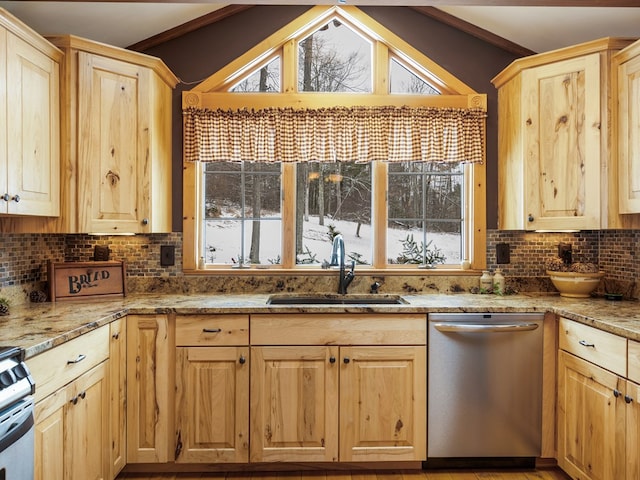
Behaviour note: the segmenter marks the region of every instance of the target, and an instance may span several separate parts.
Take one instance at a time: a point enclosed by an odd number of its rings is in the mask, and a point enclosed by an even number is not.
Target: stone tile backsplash
[[[0,248],[0,296],[8,297],[12,303],[24,303],[32,290],[46,290],[47,272],[47,261],[92,261],[95,245],[108,245],[111,259],[127,261],[127,284],[129,292],[161,291],[172,292],[205,292],[220,293],[304,291],[333,291],[334,277],[325,275],[302,275],[244,276],[201,275],[185,276],[182,272],[182,233],[130,236],[107,236],[44,234],[2,234]],[[490,230],[487,234],[487,264],[489,269],[502,268],[509,285],[517,290],[533,292],[554,290],[545,276],[545,262],[549,257],[557,255],[557,245],[561,242],[572,244],[573,260],[596,263],[606,272],[605,289],[624,292],[627,297],[638,299],[637,280],[640,276],[639,230],[588,231],[573,233],[534,233]],[[370,284],[377,280],[384,285],[380,290],[389,293],[441,292],[466,291],[477,283],[477,276],[430,274],[416,276],[390,275],[380,277],[361,274],[358,282],[354,282],[350,291],[361,293],[368,290]],[[174,266],[165,267],[160,265],[160,249],[162,245],[174,245],[176,262]],[[496,247],[497,243],[508,243],[510,248],[510,264],[496,264]]]

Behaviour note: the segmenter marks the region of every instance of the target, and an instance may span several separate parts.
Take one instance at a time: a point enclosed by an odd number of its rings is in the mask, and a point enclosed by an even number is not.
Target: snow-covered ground
[[[371,256],[371,225],[362,224],[358,236],[356,236],[357,226],[356,222],[325,218],[325,226],[319,226],[318,216],[310,216],[308,221],[304,222],[303,239],[304,250],[309,249],[319,263],[330,258],[332,244],[328,234],[330,224],[343,235],[346,253],[358,252],[369,263]],[[235,263],[240,255],[239,245],[241,238],[240,222],[227,220],[208,222],[206,233],[207,244],[215,247],[215,259],[208,253],[206,259],[208,263],[225,264]],[[260,259],[263,264],[273,263],[280,255],[281,221],[263,221],[261,225]],[[452,234],[434,234],[426,239],[432,241],[431,247],[438,247],[446,259],[446,264],[460,264],[460,236]],[[415,240],[419,245],[422,239],[419,230],[389,229],[387,258],[396,258],[402,251],[402,240],[406,239],[407,235],[413,233]],[[248,229],[245,233],[245,255],[249,257],[250,233],[251,223],[247,222]]]

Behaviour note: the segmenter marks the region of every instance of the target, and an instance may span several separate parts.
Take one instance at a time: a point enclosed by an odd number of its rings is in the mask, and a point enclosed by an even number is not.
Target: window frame
[[[191,107],[223,109],[302,108],[318,108],[368,106],[402,106],[417,107],[486,108],[486,95],[476,92],[355,7],[331,6],[316,6],[189,91],[183,93],[183,108]],[[305,37],[312,31],[333,18],[338,19],[360,34],[368,38],[373,44],[373,94],[297,92],[297,40]],[[295,165],[282,164],[282,264],[270,266],[262,265],[239,269],[220,265],[211,266],[204,270],[198,268],[199,249],[202,244],[202,197],[201,164],[184,163],[183,176],[183,271],[188,272],[247,272],[251,274],[300,273],[318,274],[323,271],[318,267],[295,264]],[[465,204],[467,257],[473,270],[486,268],[486,163],[465,164],[465,190],[467,197]],[[425,270],[413,265],[387,264],[387,206],[386,163],[375,161],[372,165],[372,234],[374,238],[372,266],[361,266],[370,273],[399,274],[418,273],[424,276]],[[281,60],[281,92],[249,93],[229,92],[240,80],[278,56]],[[414,72],[439,91],[440,95],[389,94],[389,72],[392,59]],[[435,268],[429,272],[456,272],[462,268]]]

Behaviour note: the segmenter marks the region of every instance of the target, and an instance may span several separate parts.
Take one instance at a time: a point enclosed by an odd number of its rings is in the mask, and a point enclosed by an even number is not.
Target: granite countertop
[[[149,294],[129,296],[123,299],[78,301],[51,303],[33,303],[11,307],[11,314],[0,318],[1,339],[0,345],[24,347],[28,358],[126,315],[131,314],[158,314],[167,313],[190,314],[235,313],[390,313],[477,312],[503,313],[520,312],[551,312],[640,342],[640,303],[635,301],[612,301],[599,298],[573,299],[550,295],[518,295],[506,296],[463,294],[430,294],[400,295],[408,303],[399,305],[267,305],[268,294],[242,295],[191,295]]]

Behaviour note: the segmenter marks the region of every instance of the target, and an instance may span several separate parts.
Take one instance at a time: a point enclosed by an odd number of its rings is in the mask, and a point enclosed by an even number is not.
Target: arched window
[[[330,256],[332,236],[342,233],[348,258],[367,269],[409,273],[415,268],[459,269],[464,258],[476,269],[485,266],[484,114],[487,96],[477,93],[355,7],[321,6],[313,8],[182,96],[185,119],[184,270],[239,268],[317,271]]]

